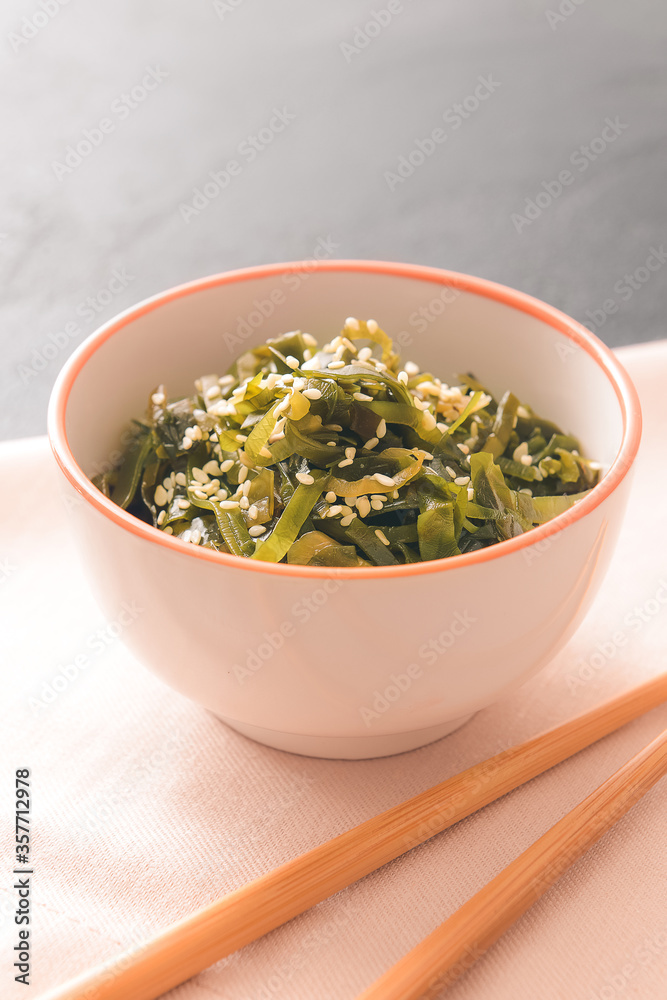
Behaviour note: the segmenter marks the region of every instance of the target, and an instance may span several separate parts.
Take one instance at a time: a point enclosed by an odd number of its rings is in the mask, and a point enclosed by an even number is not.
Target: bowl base
[[[219,719],[236,731],[266,746],[306,756],[333,759],[364,759],[384,757],[416,749],[438,740],[452,733],[470,720],[475,713],[438,725],[419,730],[393,734],[380,734],[363,736],[335,737],[298,734],[280,732],[240,722],[218,715]]]

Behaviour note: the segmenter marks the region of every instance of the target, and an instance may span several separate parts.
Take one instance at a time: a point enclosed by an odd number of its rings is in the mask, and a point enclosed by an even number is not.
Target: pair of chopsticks
[[[51,992],[43,1000],[153,1000],[219,960],[274,929],[318,903],[667,700],[667,673],[543,734],[480,763],[298,857],[162,931],[149,942]],[[442,989],[472,963],[521,915],[667,771],[667,735],[666,731],[584,800],[362,994],[358,1000],[408,1000]]]

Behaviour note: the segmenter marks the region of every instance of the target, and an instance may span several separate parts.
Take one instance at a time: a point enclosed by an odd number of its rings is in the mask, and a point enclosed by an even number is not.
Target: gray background
[[[43,434],[49,389],[66,356],[97,326],[128,306],[171,285],[212,272],[266,262],[311,258],[320,239],[336,245],[334,256],[410,261],[470,272],[520,288],[548,301],[590,325],[610,345],[664,337],[667,266],[640,273],[634,290],[627,280],[665,240],[665,64],[667,16],[656,0],[450,0],[405,0],[380,30],[364,27],[389,1],[211,0],[189,3],[172,0],[68,0],[5,0],[0,13],[3,211],[0,220],[0,263],[4,273],[1,313],[0,438]],[[179,207],[231,159],[241,162],[241,172],[197,215],[185,222]],[[405,180],[389,183],[386,176],[436,127],[447,137]],[[285,109],[294,118],[250,163],[238,146],[270,123],[274,108]],[[82,162],[65,172],[56,165],[105,116],[113,128]],[[517,222],[527,203],[568,168],[573,181],[528,223]],[[167,76],[128,112],[114,111],[149,68]],[[480,77],[494,80],[491,94],[456,128],[453,107],[472,95]],[[618,121],[618,136],[601,151],[597,142],[607,118]],[[591,144],[595,159],[583,170],[577,149]],[[615,311],[607,317],[599,310],[608,299]]]

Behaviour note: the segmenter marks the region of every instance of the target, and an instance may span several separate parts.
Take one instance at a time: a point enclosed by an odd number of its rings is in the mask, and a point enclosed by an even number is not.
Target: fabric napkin
[[[394,757],[363,761],[317,760],[272,750],[242,737],[167,687],[133,659],[118,636],[127,625],[105,620],[89,593],[56,488],[58,472],[43,437],[0,445],[0,586],[3,681],[0,800],[3,804],[2,877],[0,881],[0,997],[38,1000],[49,988],[153,936],[158,930],[277,865],[478,761],[567,719],[664,670],[667,633],[667,468],[665,462],[667,341],[619,350],[642,398],[645,428],[630,507],[609,575],[587,619],[567,647],[540,674],[507,699],[479,713],[460,731],[430,746]],[[662,706],[170,992],[174,1000],[351,1000],[667,725],[667,706]],[[650,792],[446,993],[449,1000],[666,1000],[667,991],[667,785],[664,780]],[[14,773],[30,767],[32,800],[31,987],[14,981],[17,891],[13,886]]]

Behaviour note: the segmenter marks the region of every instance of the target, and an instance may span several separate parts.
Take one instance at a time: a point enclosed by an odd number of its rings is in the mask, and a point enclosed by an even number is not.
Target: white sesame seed
[[[388,546],[390,545],[389,541],[384,533],[381,529],[375,529],[375,534],[382,543]]]
[[[299,362],[293,355],[288,355],[285,359],[286,363],[290,368],[295,369],[299,367]]]
[[[381,503],[385,502],[387,498],[387,494],[371,494],[371,499],[374,500],[380,501]]]
[[[186,498],[182,498],[177,501],[177,506],[182,510],[186,510],[190,507],[190,503]]]
[[[303,389],[303,395],[307,398],[313,400],[317,400],[321,398],[322,394],[321,390],[314,388]]]
[[[162,525],[166,519],[166,511],[162,510],[159,514],[157,518],[157,523],[158,525]]]
[[[343,429],[341,425],[337,424],[327,424],[323,425],[324,429],[335,432],[342,432]]]
[[[330,503],[335,503],[337,496],[334,491],[328,491],[325,495],[325,500]]]
[[[167,502],[167,493],[162,485],[158,485],[155,491],[154,496],[154,501],[157,506],[164,506]]]
[[[311,347],[317,347],[317,342],[315,338],[311,334],[307,333],[303,333],[302,336],[304,343]]]
[[[240,467],[238,479],[240,485],[246,480],[248,473],[248,469],[244,464]]]
[[[395,490],[392,495],[393,499],[399,499],[399,491],[397,490]]]
[[[184,437],[181,443],[182,450],[189,450],[192,446],[193,442],[189,437]]]
[[[228,472],[233,466],[235,464],[233,459],[225,459],[220,465],[220,469],[222,473]]]
[[[376,435],[378,439],[382,439],[385,436],[387,428],[385,419],[381,419],[377,426],[376,431]]]
[[[353,519],[355,519],[357,516],[356,512],[353,512],[340,520],[341,526],[346,527],[350,525]]]
[[[313,476],[308,473],[297,473],[296,478],[301,484],[306,485],[313,485],[315,481]]]
[[[229,495],[228,491],[223,488],[217,491],[215,495],[215,499],[222,501],[227,499]]]
[[[274,416],[288,409],[291,404],[291,396],[288,394],[275,406],[274,411]]]
[[[521,456],[520,459],[521,464],[528,466],[532,465],[532,460],[533,462],[532,456],[526,454]]]
[[[366,517],[370,513],[371,507],[371,503],[367,496],[360,496],[357,501],[357,509],[360,517]]]
[[[228,499],[221,501],[219,505],[221,509],[226,510],[238,509],[239,505],[239,501]]]
[[[467,490],[467,498],[469,501],[473,501],[474,497],[474,491],[473,487],[469,486]]]
[[[307,383],[307,379],[302,377],[295,377],[292,384],[295,390],[300,391],[304,389]]]
[[[195,489],[192,494],[198,499],[202,500],[207,499],[207,495],[203,490],[199,489]]]
[[[405,363],[404,369],[409,376],[414,376],[418,374],[420,369],[416,363],[412,361],[409,361]]]
[[[409,377],[406,371],[402,370],[398,373],[397,380],[402,384],[406,386],[409,380]]]
[[[459,486],[467,486],[470,481],[470,476],[462,476],[454,478],[454,483]]]
[[[235,440],[240,443],[245,443],[247,440],[247,435],[245,435],[241,433],[237,433],[235,436]]]
[[[206,390],[205,395],[206,400],[213,400],[221,395],[221,389],[218,383],[211,386]]]
[[[186,529],[181,533],[179,537],[181,541],[185,542],[189,542],[191,537],[191,529]]]
[[[357,401],[372,401],[373,397],[364,393],[356,390],[353,394],[353,398]]]
[[[165,534],[169,534],[169,535],[173,534],[173,528],[171,525],[167,525],[163,530]]]
[[[157,392],[151,395],[151,400],[154,405],[161,406],[165,403],[166,399],[165,395],[161,392]]]
[[[353,464],[353,459],[349,458],[347,458],[338,463],[338,468],[343,468]]]
[[[460,444],[457,444],[458,449],[465,455],[469,454],[470,449],[464,444],[458,443]]]
[[[256,520],[259,514],[258,507],[254,504],[249,506],[247,513],[249,520]]]
[[[175,488],[171,487],[166,491],[167,493],[167,503],[171,503],[172,500],[174,495],[174,489]]]
[[[360,327],[359,321],[354,317],[348,317],[345,321],[345,327],[353,330],[358,331]]]
[[[335,447],[337,446],[337,442],[332,440],[325,443],[329,447]]]
[[[253,537],[257,537],[265,532],[265,527],[261,525],[252,526],[248,529],[248,533]]]
[[[356,455],[356,447],[351,446],[345,448],[345,456],[349,459],[353,459]]]
[[[336,516],[341,513],[343,508],[342,505],[336,504],[329,509],[329,516]]]
[[[514,449],[512,457],[515,462],[520,462],[523,456],[528,455],[528,443],[524,441],[521,443]]]
[[[373,319],[368,319],[366,323],[367,328],[370,333],[376,333],[378,329],[378,323]]]
[[[441,433],[445,433],[448,429],[448,425],[442,422],[438,422],[436,423],[436,427],[440,432]],[[459,447],[463,447],[461,446],[459,445]]]
[[[341,360],[334,360],[327,364],[328,369],[335,370],[345,367],[345,362]]]
[[[267,458],[271,459],[273,457],[271,451],[264,445],[259,452],[259,457]]]
[[[220,467],[218,463],[214,460],[209,460],[202,468],[203,472],[213,476],[217,475],[220,471]]]
[[[456,478],[457,474],[455,470],[451,467],[449,466],[445,466],[446,470],[452,479]]]
[[[192,475],[194,480],[199,483],[209,483],[209,477],[201,468],[196,467],[192,469]]]
[[[379,473],[375,473],[373,477],[376,481],[382,485],[394,487],[395,485],[394,479],[383,474]]]
[[[383,509],[383,501],[376,499],[371,499],[370,505],[372,509],[377,511]]]
[[[521,488],[518,492],[531,496],[533,495],[531,489],[529,488]]]
[[[197,529],[193,529],[190,534],[190,542],[196,545],[200,542],[202,537],[201,532]]]
[[[247,496],[242,495],[238,502],[241,509],[246,511],[249,510],[250,504]]]
[[[433,431],[436,427],[436,420],[433,414],[429,411],[424,411],[422,418],[422,425],[426,431]]]
[[[182,472],[180,472],[175,475],[175,484],[182,486],[184,486],[188,483],[185,474]]]
[[[419,397],[413,395],[413,400],[415,407],[422,411],[426,411],[430,405],[429,401],[420,399]]]
[[[528,410],[524,406],[520,405],[517,408],[517,415],[522,418],[528,418],[529,414]]]
[[[239,489],[242,495],[247,497],[252,486],[252,482],[246,479],[239,485]]]
[[[366,450],[371,450],[379,443],[379,439],[377,437],[373,437],[366,441],[363,447]]]
[[[367,362],[371,358],[372,352],[372,348],[367,346],[358,351],[357,360],[361,362]]]

